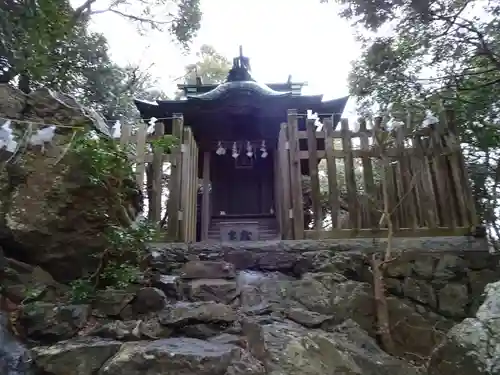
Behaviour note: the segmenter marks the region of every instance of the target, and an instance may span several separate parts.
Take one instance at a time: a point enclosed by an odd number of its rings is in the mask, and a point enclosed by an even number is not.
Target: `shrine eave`
[[[349,96],[327,101],[322,101],[322,95],[307,96],[302,95],[300,96],[273,96],[265,97],[265,100],[256,102],[250,101],[249,106],[263,109],[270,108],[278,109],[277,107],[285,111],[288,109],[295,109],[300,112],[304,112],[308,110],[318,114],[320,118],[335,115],[340,117],[344,110]],[[153,117],[160,118],[165,118],[170,117],[176,113],[181,113],[185,115],[193,114],[193,112],[203,112],[204,108],[208,110],[220,105],[221,110],[224,110],[225,100],[193,100],[193,98],[189,98],[185,100],[158,100],[157,103],[153,103],[140,100],[135,100],[135,104],[143,119],[148,119]]]

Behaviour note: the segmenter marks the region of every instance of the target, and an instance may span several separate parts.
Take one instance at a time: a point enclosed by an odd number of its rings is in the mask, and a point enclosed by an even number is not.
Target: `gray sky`
[[[254,77],[259,80],[267,82],[286,81],[288,74],[292,74],[295,80],[303,80],[309,83],[308,92],[325,94],[325,99],[347,95],[347,76],[351,61],[359,54],[359,48],[354,40],[349,24],[337,16],[337,7],[332,4],[320,4],[320,0],[202,0],[203,19],[202,25],[192,49],[195,53],[198,46],[205,43],[213,45],[218,51],[230,58],[238,55],[238,46],[243,44],[244,54],[250,58]],[[166,33],[150,33],[141,37],[134,26],[114,14],[105,13],[94,17],[92,26],[94,30],[102,32],[108,39],[112,55],[116,62],[123,63],[131,62],[140,64],[158,78],[163,89],[167,91],[175,84],[174,79],[182,76],[184,66],[195,61],[193,55],[183,55],[180,50]],[[76,6],[82,0],[74,0]],[[105,4],[107,0],[100,0]]]

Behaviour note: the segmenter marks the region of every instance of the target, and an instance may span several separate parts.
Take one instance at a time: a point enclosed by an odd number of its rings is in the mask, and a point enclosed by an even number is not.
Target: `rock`
[[[183,243],[169,243],[165,244],[161,243],[152,243],[147,245],[149,254],[149,262],[152,269],[164,274],[168,274],[177,270],[185,263],[189,261],[191,257],[188,251],[188,245]]]
[[[433,351],[429,366],[429,375],[461,374],[474,375],[491,375],[500,373],[500,281],[487,285],[485,290],[486,296],[485,300],[476,313],[475,317],[466,319],[461,323],[455,326],[448,332],[444,341]]]
[[[66,287],[54,281],[51,275],[40,267],[31,265],[9,258],[4,258],[4,269],[0,273],[0,280],[5,296],[14,302],[18,304],[25,300],[34,301],[55,302],[61,299],[67,290]]]
[[[114,225],[121,226],[126,221],[121,214],[124,208],[134,216],[141,210],[138,190],[132,178],[121,181],[121,185],[130,187],[119,202],[109,199],[111,194],[117,194],[101,185],[92,185],[84,171],[83,159],[76,157],[69,144],[73,140],[74,132],[73,126],[89,131],[93,130],[95,122],[72,97],[41,88],[27,95],[13,88],[0,83],[0,117],[21,118],[25,121],[33,120],[32,129],[35,134],[45,126],[39,124],[62,124],[66,127],[56,127],[53,139],[43,147],[22,145],[22,152],[17,154],[16,163],[8,163],[0,172],[0,189],[5,193],[0,196],[1,212],[0,225],[1,239],[7,257],[12,257],[27,263],[39,265],[46,270],[58,281],[70,281],[92,271],[98,261],[94,255],[103,251],[107,245],[107,240],[102,234],[102,229]],[[26,134],[27,124],[12,122],[11,127],[18,135],[17,142]],[[109,176],[114,182],[117,176]]]
[[[216,279],[198,279],[196,280],[190,280],[183,289],[185,290],[185,295],[192,301],[212,301],[229,304],[238,297],[239,293],[236,282],[234,280]]]
[[[270,314],[273,310],[273,308],[271,304],[265,301],[263,301],[256,305],[248,304],[242,305],[244,306],[240,309],[244,314],[253,316],[255,315],[259,315]]]
[[[161,325],[157,319],[150,319],[140,320],[122,321],[118,320],[102,324],[88,331],[85,335],[120,340],[124,340],[128,341],[144,339],[155,339],[168,337],[172,334],[172,330]]]
[[[158,314],[160,323],[164,325],[174,326],[201,323],[233,323],[236,319],[236,315],[234,310],[229,306],[224,304],[212,302],[192,302],[188,303],[184,302],[180,302],[168,306]]]
[[[180,275],[182,279],[230,279],[235,278],[236,275],[234,266],[230,263],[222,261],[202,261],[196,260],[187,262],[180,270]]]
[[[257,267],[257,263],[259,258],[258,254],[250,251],[240,250],[234,250],[230,251],[226,251],[224,254],[224,260],[234,265],[236,270],[243,270],[254,269]]]
[[[434,256],[428,255],[424,257],[417,257],[413,264],[413,271],[416,275],[425,279],[431,279],[434,274],[435,264],[436,262]]]
[[[331,291],[328,289],[321,283],[312,279],[303,279],[290,282],[289,293],[289,297],[292,301],[296,301],[307,308],[309,310],[320,313],[327,314],[332,311],[331,296]]]
[[[435,308],[437,307],[437,302],[436,293],[433,287],[430,283],[423,280],[420,280],[409,277],[407,277],[402,287],[404,296],[418,302],[429,306]]]
[[[474,316],[476,313],[478,308],[484,301],[484,290],[487,284],[496,282],[500,279],[500,275],[498,271],[489,270],[488,268],[483,270],[470,270],[468,273],[469,284],[470,288],[469,303],[468,302],[469,307],[468,316]]]
[[[310,310],[325,315],[332,315],[334,322],[338,324],[347,319],[352,319],[371,334],[373,331],[374,318],[373,317],[373,297],[371,285],[364,283],[353,281],[347,281],[333,284],[329,290],[322,283],[315,281],[312,276],[311,278],[291,282],[289,298]],[[288,303],[289,306],[294,303]]]
[[[389,312],[389,317],[391,332],[395,345],[395,354],[412,360],[420,363],[422,359],[428,358],[433,348],[442,341],[446,331],[451,327],[453,323],[441,317],[426,310],[417,311],[420,306],[413,303],[409,300],[400,299],[392,296],[388,296],[387,301]]]
[[[393,261],[388,263],[385,270],[385,274],[390,277],[397,278],[401,278],[410,276],[412,271],[412,264],[411,260],[403,256],[399,256]]]
[[[210,342],[189,338],[174,338],[146,342],[128,343],[123,345],[121,350],[101,368],[97,375],[143,375],[145,370],[151,374],[216,375],[264,375],[264,368],[260,363],[237,346]]]
[[[274,252],[270,252],[263,255],[258,259],[257,266],[259,270],[266,271],[272,271],[289,272],[293,270],[297,262],[298,257],[294,254],[287,252],[279,251]]]
[[[306,310],[301,308],[291,308],[286,312],[286,316],[293,321],[302,325],[309,328],[318,328],[324,323],[330,320],[333,320],[333,317]]]
[[[180,277],[176,275],[168,275],[158,274],[153,277],[152,285],[157,288],[164,292],[167,297],[175,298],[179,297],[180,290],[179,283]]]
[[[438,294],[439,306],[439,310],[443,315],[458,318],[463,318],[467,316],[467,306],[469,299],[467,286],[462,284],[454,283],[448,283],[440,290]]]
[[[175,328],[175,334],[177,335],[205,340],[215,336],[219,334],[228,327],[227,323],[223,322],[219,323],[195,324],[191,324],[184,326]]]
[[[151,287],[146,287],[140,289],[137,293],[135,299],[133,303],[133,309],[136,313],[141,314],[152,312],[160,311],[166,306],[167,300],[165,293],[159,289]]]
[[[93,306],[97,315],[108,316],[118,316],[122,311],[135,297],[134,293],[128,291],[111,289],[107,289],[98,292],[95,299]]]
[[[7,314],[0,311],[0,374],[5,375],[29,375],[30,371],[31,355],[27,348],[12,334],[8,328],[9,322],[9,317]]]
[[[363,274],[364,264],[364,259],[362,254],[356,253],[345,253],[341,252],[339,253],[334,253],[333,255],[329,255],[327,259],[323,259],[321,263],[317,265],[317,272],[325,272],[334,273],[342,275],[348,279],[352,279],[359,280]]]
[[[246,340],[245,338],[238,335],[226,333],[225,333],[218,335],[209,339],[209,343],[210,342],[221,344],[229,344],[238,346],[244,348],[246,348]]]
[[[464,274],[467,268],[465,261],[461,258],[455,255],[449,254],[442,254],[439,260],[434,271],[433,277],[439,279],[444,280],[456,278],[460,273]]]
[[[24,305],[19,316],[19,322],[26,336],[34,340],[46,342],[55,342],[73,337],[80,330],[84,327],[90,314],[90,306],[86,305],[57,305],[49,303],[39,302]]]
[[[352,321],[336,328],[335,332],[329,333],[319,330],[308,330],[300,326],[286,322],[263,325],[248,323],[244,324],[244,331],[247,338],[250,351],[255,357],[263,362],[268,372],[274,374],[301,375],[347,374],[358,375],[380,375],[384,374],[399,375],[417,375],[418,371],[402,361],[389,356],[378,347],[375,342]]]
[[[87,338],[79,338],[60,342],[56,344],[49,346],[36,347],[32,349],[36,369],[45,374],[58,375],[93,375],[101,368],[103,364],[119,350],[122,344],[117,341],[91,337]]]
[[[251,314],[260,314],[274,309],[279,310],[285,309],[287,302],[288,291],[290,287],[290,282],[295,279],[278,272],[243,271],[238,273],[237,280],[238,289],[240,290],[240,299],[242,311]]]

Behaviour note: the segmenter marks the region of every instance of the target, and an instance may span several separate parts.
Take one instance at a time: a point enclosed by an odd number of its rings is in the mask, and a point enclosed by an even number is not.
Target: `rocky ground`
[[[482,375],[500,373],[499,346],[500,283],[489,284],[486,299],[482,295],[487,284],[500,279],[496,257],[476,248],[458,252],[452,249],[453,241],[434,243],[434,248],[442,251],[426,252],[411,248],[410,243],[400,243],[397,259],[390,264],[386,275],[392,334],[396,343],[396,352],[389,355],[378,346],[370,271],[359,241],[348,244],[303,241],[222,246],[160,244],[151,246],[152,274],[141,284],[127,290],[108,290],[100,292],[93,304],[72,304],[64,302],[65,287],[57,283],[44,270],[4,258],[4,283],[19,309],[16,324],[18,340],[4,329],[0,336],[0,373],[11,375],[137,375],[141,374],[224,375],[304,375],[343,374],[383,375],[414,374],[445,375],[453,374]],[[20,339],[29,347],[29,351],[19,344]],[[34,285],[37,291],[36,295],[30,294]]]

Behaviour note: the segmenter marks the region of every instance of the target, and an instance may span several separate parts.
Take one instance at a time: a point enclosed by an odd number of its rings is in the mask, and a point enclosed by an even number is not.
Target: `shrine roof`
[[[267,83],[264,85],[272,90],[278,92],[292,92],[293,94],[300,95],[303,87],[308,84],[305,82],[292,82],[290,76],[288,81],[284,83]],[[178,89],[182,90],[186,96],[197,94],[206,93],[217,88],[220,84],[177,84]]]
[[[348,97],[323,102],[323,95],[302,95],[301,90],[305,83],[292,83],[290,76],[287,83],[269,85],[257,82],[251,77],[249,59],[243,56],[240,46],[240,56],[233,59],[233,65],[225,82],[218,85],[203,85],[199,82],[195,85],[177,85],[186,92],[186,98],[178,100],[158,100],[154,103],[136,100],[135,103],[143,118],[169,118],[175,113],[181,113],[188,117],[203,117],[209,113],[217,113],[220,117],[220,113],[235,114],[249,114],[256,111],[267,117],[279,117],[285,115],[287,109],[295,109],[300,112],[304,112],[310,110],[314,113],[329,115],[342,113],[346,104]]]

